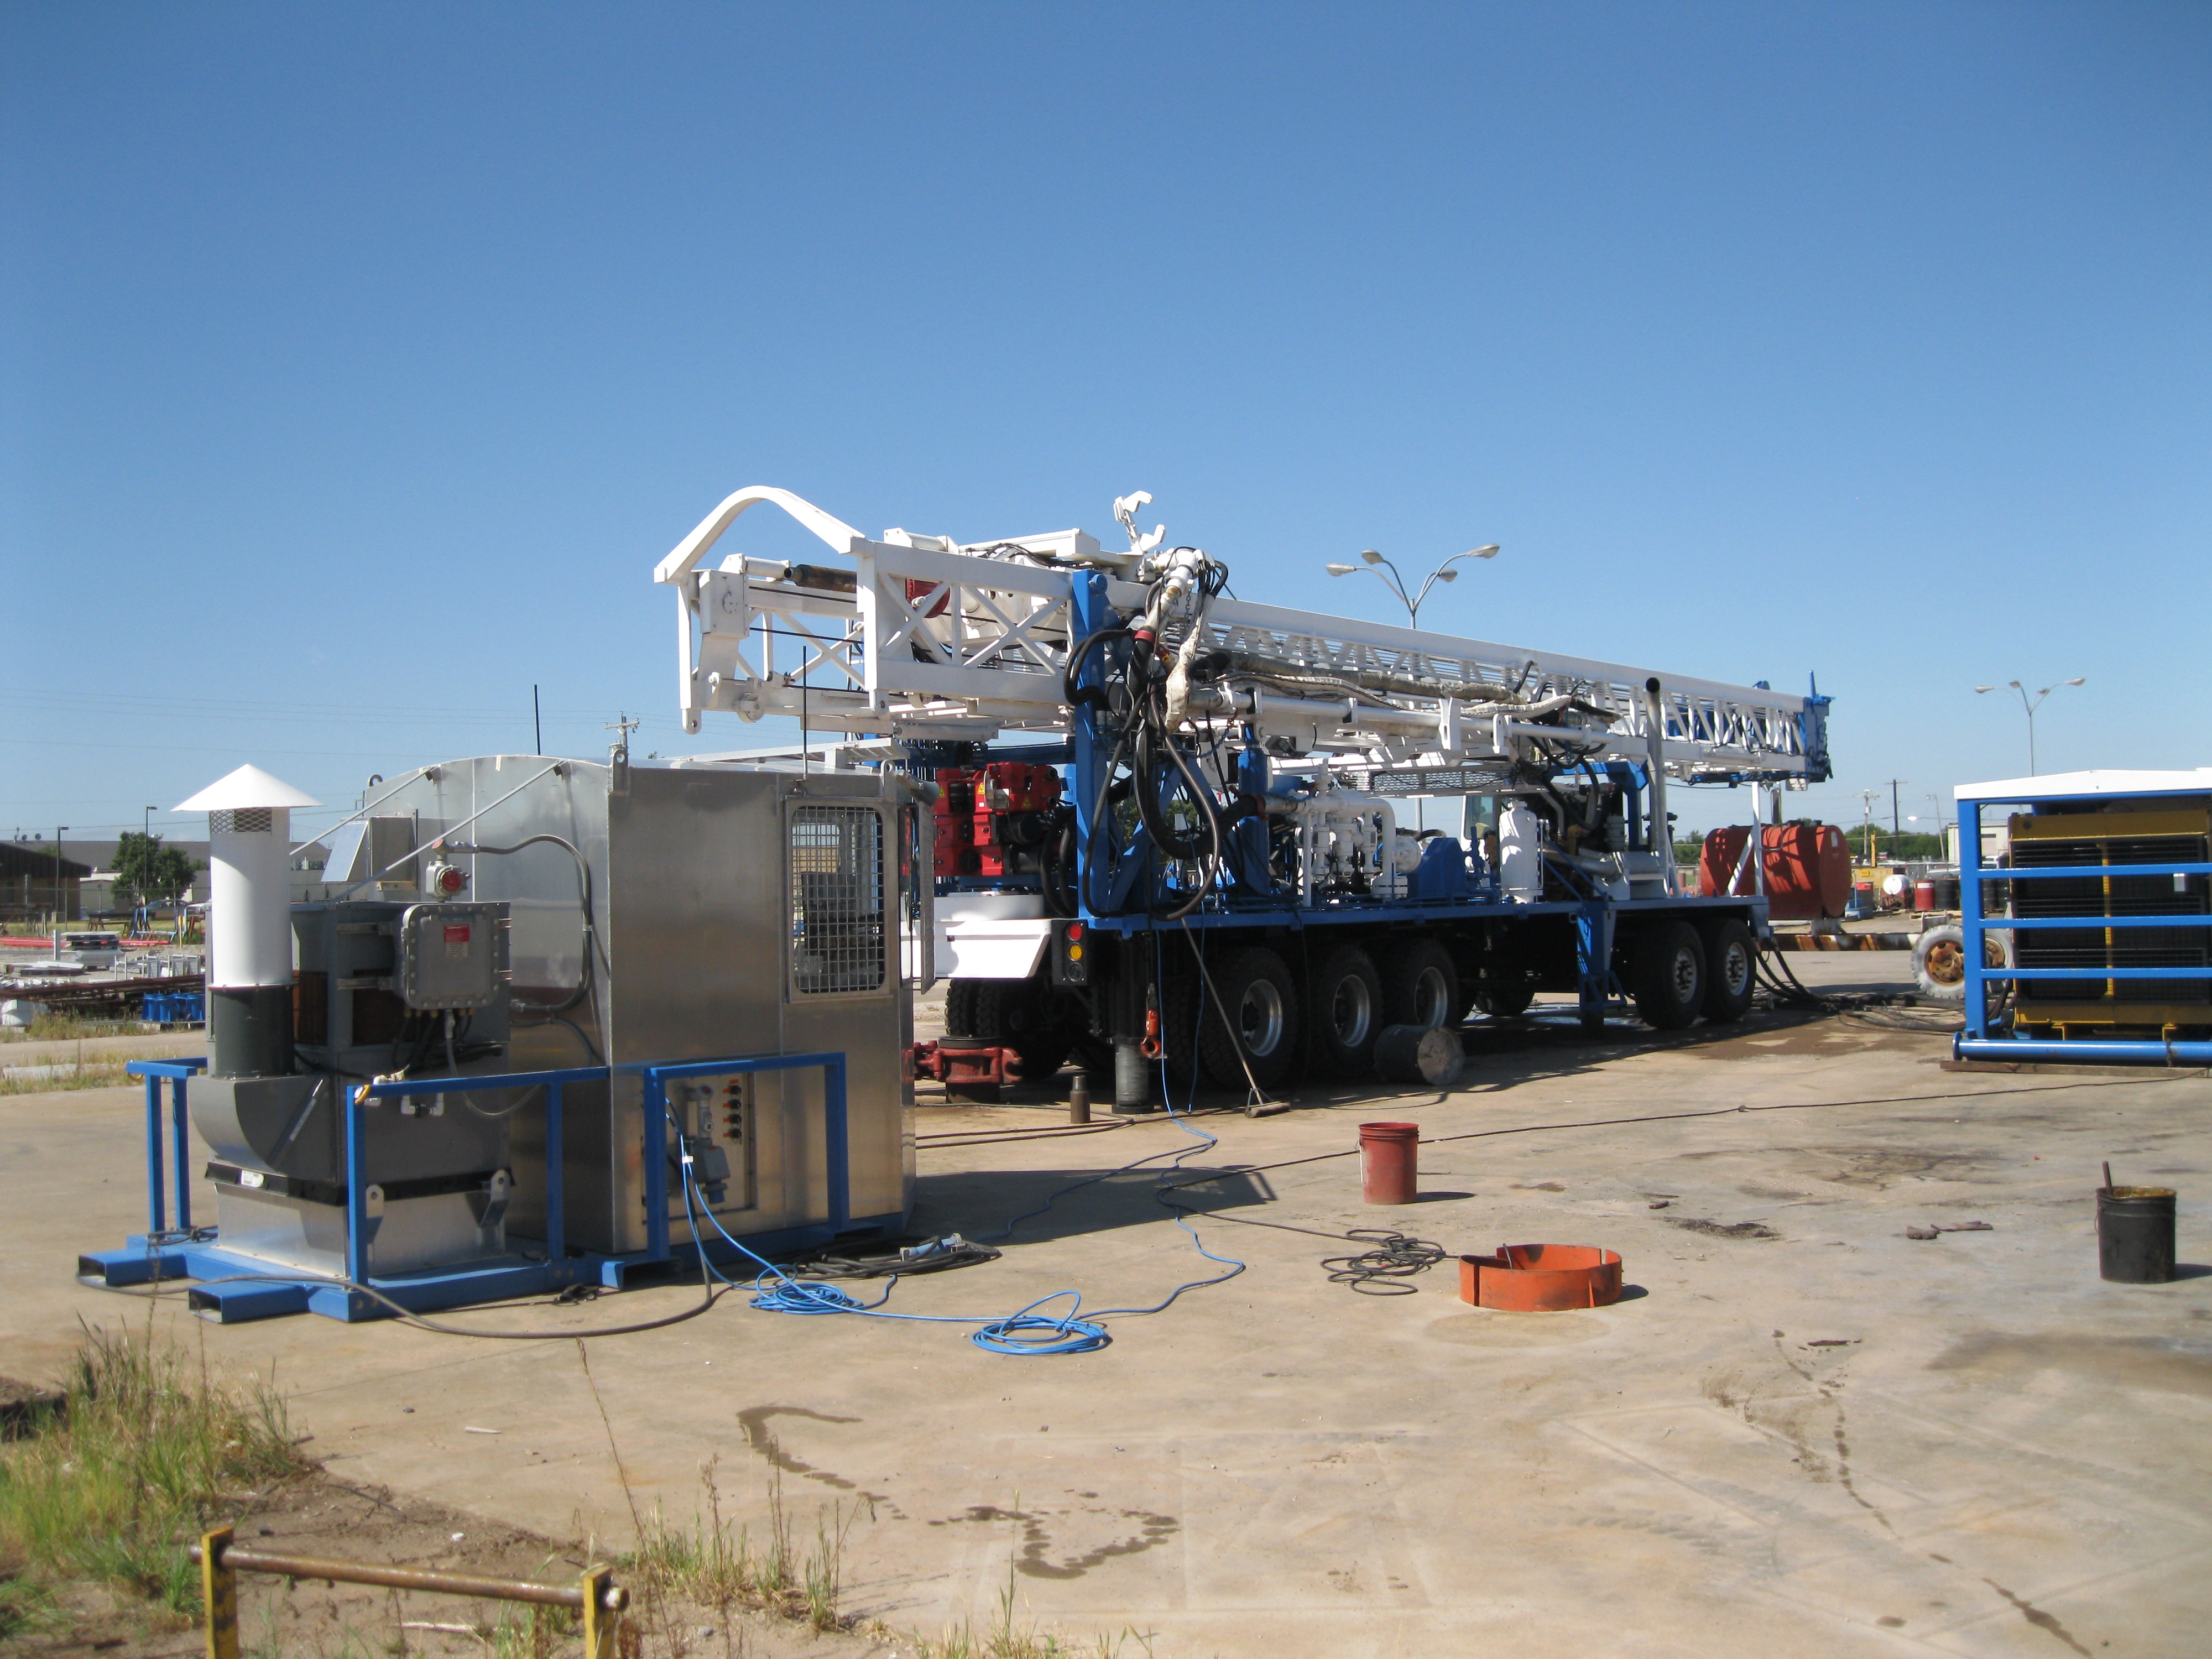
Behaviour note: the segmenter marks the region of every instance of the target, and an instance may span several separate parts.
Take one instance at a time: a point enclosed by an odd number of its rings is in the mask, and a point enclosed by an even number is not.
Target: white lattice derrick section
[[[867,690],[886,710],[913,696],[958,698],[1058,708],[1070,629],[1073,579],[1069,573],[1019,562],[884,543],[868,543],[856,551],[857,599],[869,639]]]
[[[994,726],[1064,730],[1068,713],[1060,700],[1079,571],[1030,560],[1096,558],[1098,545],[1080,531],[956,549],[947,539],[891,532],[877,542],[785,492],[756,488],[731,496],[655,572],[678,591],[683,706],[690,731],[706,710],[804,715],[818,726],[878,732]],[[1676,775],[1754,774],[1780,779],[1808,772],[1801,697],[1496,643],[1218,598],[1205,613],[1208,643],[1328,679],[1381,675],[1437,683],[1436,696],[1353,688],[1356,695],[1231,676],[1231,696],[1264,725],[1323,749],[1476,762],[1529,757],[1536,743],[1561,744],[1576,752],[1641,760],[1650,756],[1650,680],[1659,682],[1663,760]],[[852,590],[799,586],[783,562],[728,557],[719,570],[699,568],[715,540],[745,507],[765,500],[782,507],[853,566]],[[1580,705],[1544,724],[1516,717],[1510,705],[1571,696]],[[1146,587],[1114,580],[1107,597],[1120,615],[1142,611]]]

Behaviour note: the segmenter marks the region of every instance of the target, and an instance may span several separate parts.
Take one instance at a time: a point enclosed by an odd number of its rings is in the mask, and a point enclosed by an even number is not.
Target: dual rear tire
[[[1751,1008],[1756,988],[1756,941],[1741,921],[1728,918],[1704,933],[1686,921],[1663,921],[1644,932],[1634,946],[1632,957],[1632,993],[1639,1018],[1656,1030],[1683,1030],[1700,1018],[1721,1024],[1740,1020]]]
[[[1198,1054],[1208,1081],[1224,1089],[1279,1089],[1294,1075],[1302,1037],[1309,1042],[1313,1069],[1322,1077],[1341,1079],[1364,1079],[1373,1072],[1375,1041],[1388,1026],[1409,1025],[1422,1030],[1459,1024],[1468,1005],[1450,955],[1432,940],[1423,939],[1385,948],[1381,963],[1362,945],[1340,945],[1322,957],[1313,969],[1304,1000],[1297,998],[1295,980],[1278,954],[1262,946],[1237,951],[1211,973],[1218,1007],[1210,1001],[1200,1033]]]

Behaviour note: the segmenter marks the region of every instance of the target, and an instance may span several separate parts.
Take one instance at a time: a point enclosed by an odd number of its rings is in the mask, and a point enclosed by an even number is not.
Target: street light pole
[[[2021,682],[2014,679],[2007,684],[2018,696],[2027,720],[2031,777],[2038,775],[2034,730],[2034,717],[2042,702],[2056,690],[2067,686],[2080,686],[2086,683],[2086,677],[2075,677],[2041,689],[2035,695],[2032,702]],[[1991,684],[1975,687],[1977,694],[1985,694],[2000,689]]]
[[[1499,544],[1491,544],[1449,557],[1431,572],[1418,592],[1409,594],[1394,562],[1375,549],[1365,550],[1361,553],[1362,564],[1332,562],[1326,566],[1328,574],[1339,577],[1365,570],[1381,579],[1406,605],[1409,613],[1409,625],[1418,627],[1418,609],[1439,581],[1449,583],[1456,580],[1459,573],[1450,568],[1462,560],[1472,558],[1489,560],[1500,551]]]

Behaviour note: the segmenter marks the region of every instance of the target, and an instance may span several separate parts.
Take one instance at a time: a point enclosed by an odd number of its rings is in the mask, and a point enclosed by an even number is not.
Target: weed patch
[[[58,1403],[21,1420],[0,1455],[0,1618],[34,1619],[56,1585],[84,1580],[183,1616],[198,1608],[198,1577],[180,1547],[218,1515],[260,1487],[302,1472],[281,1400],[263,1387],[233,1388],[192,1371],[174,1347],[88,1329]]]
[[[817,1519],[811,1540],[802,1540],[783,1504],[780,1473],[769,1486],[769,1521],[765,1535],[757,1540],[746,1528],[732,1526],[722,1516],[717,1475],[718,1456],[702,1468],[702,1498],[690,1523],[672,1523],[658,1504],[641,1520],[639,1547],[620,1563],[645,1607],[677,1601],[713,1609],[726,1621],[735,1609],[767,1612],[804,1622],[817,1632],[845,1628],[850,1622],[840,1611],[843,1553],[857,1510],[849,1515],[841,1507]]]

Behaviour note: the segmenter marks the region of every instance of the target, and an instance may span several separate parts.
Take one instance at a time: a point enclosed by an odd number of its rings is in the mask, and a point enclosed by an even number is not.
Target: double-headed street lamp
[[[1394,563],[1376,549],[1364,550],[1360,556],[1363,563],[1332,562],[1326,567],[1329,574],[1340,577],[1365,570],[1384,581],[1407,608],[1410,624],[1418,627],[1418,609],[1439,581],[1447,583],[1455,580],[1460,573],[1450,568],[1462,560],[1474,558],[1487,560],[1495,556],[1500,550],[1499,545],[1492,543],[1445,559],[1424,581],[1418,593],[1409,594]]]
[[[2063,686],[2081,686],[2086,683],[2085,677],[2076,677],[2043,688],[2035,694],[2033,702],[2021,681],[2012,680],[2007,684],[2018,696],[2027,720],[2031,777],[2037,775],[2033,720],[2040,703],[2055,690]],[[1977,694],[1986,694],[2000,689],[1994,684],[1984,684],[1975,687]]]

